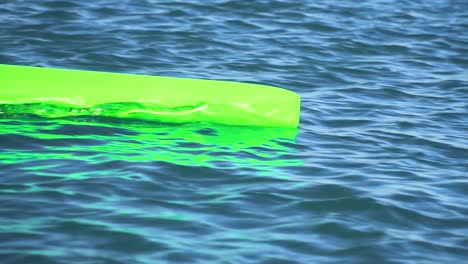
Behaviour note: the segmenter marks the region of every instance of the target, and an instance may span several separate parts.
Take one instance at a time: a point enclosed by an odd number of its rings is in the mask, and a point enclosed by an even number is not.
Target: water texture
[[[468,45],[468,2],[462,0],[418,1],[292,1],[268,0],[246,1],[223,0],[215,1],[104,1],[55,0],[25,1],[0,2],[0,63],[241,81],[280,86],[297,92],[302,98],[301,124],[298,130],[226,126],[207,124],[174,125],[105,118],[47,118],[30,115],[0,118],[0,263],[462,263],[468,256]]]

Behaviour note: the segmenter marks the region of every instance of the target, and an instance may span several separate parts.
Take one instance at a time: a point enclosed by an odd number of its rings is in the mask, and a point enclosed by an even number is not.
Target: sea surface
[[[301,121],[298,129],[260,128],[199,123],[176,125],[114,119],[49,119],[34,116],[0,118],[0,263],[391,263],[464,263],[468,253],[468,0],[416,0],[330,1],[258,0],[165,1],[147,0],[121,1],[44,0],[32,1],[0,1],[0,63],[250,82],[282,87],[298,93],[302,98]]]

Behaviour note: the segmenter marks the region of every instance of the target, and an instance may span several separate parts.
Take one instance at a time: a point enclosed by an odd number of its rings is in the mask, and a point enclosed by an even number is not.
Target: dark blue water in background
[[[0,63],[243,81],[279,86],[298,92],[303,99],[299,131],[290,131],[194,124],[175,126],[119,121],[88,122],[84,120],[0,119],[0,263],[453,263],[462,263],[468,256],[468,3],[464,0],[416,1],[287,1],[273,0],[243,1],[226,0],[212,1],[102,1],[59,0],[23,1],[0,2]]]

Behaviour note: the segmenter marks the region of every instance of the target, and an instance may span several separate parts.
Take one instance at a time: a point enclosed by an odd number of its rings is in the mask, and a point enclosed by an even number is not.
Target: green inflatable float
[[[256,84],[221,81],[167,77],[75,70],[9,65],[0,65],[0,115],[11,117],[20,114],[32,114],[44,117],[57,118],[75,116],[97,116],[134,119],[170,123],[212,122],[217,124],[298,128],[300,109],[300,98],[296,93],[280,88]]]

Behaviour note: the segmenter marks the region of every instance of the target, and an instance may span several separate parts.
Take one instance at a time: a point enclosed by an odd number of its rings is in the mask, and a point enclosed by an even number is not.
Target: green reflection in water
[[[294,158],[294,148],[297,129],[230,126],[203,123],[180,125],[168,125],[139,122],[122,122],[106,119],[93,120],[41,119],[34,118],[30,120],[16,120],[0,119],[0,136],[5,140],[16,140],[18,144],[8,144],[0,154],[0,163],[7,164],[27,163],[23,170],[33,171],[38,175],[64,177],[63,168],[58,165],[63,160],[81,161],[89,165],[107,162],[123,161],[133,163],[137,166],[152,166],[156,162],[164,162],[177,165],[226,169],[246,168],[255,169],[256,173],[279,177],[285,176],[278,169],[285,167],[302,165],[302,160]],[[65,172],[68,178],[82,179],[91,176],[89,171],[77,170]],[[96,171],[92,175],[96,177]],[[119,174],[125,178],[125,174]]]

